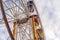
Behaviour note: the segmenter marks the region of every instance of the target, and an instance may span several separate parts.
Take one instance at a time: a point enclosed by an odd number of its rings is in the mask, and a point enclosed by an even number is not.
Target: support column
[[[14,27],[13,31],[13,35],[16,40],[16,21],[14,21],[14,22],[13,25],[14,23],[13,29]]]
[[[35,22],[34,17],[35,16],[32,16],[32,24],[33,34],[34,40],[38,40],[36,33],[36,28],[34,20]]]

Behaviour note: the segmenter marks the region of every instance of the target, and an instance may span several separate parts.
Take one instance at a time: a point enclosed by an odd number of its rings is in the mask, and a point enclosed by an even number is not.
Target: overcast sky
[[[60,0],[37,0],[36,3],[38,10],[38,11],[40,15],[40,16],[43,26],[46,38],[46,40],[60,40]]]

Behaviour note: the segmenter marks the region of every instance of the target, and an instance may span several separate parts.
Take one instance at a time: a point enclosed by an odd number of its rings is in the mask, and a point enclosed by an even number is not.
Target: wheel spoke
[[[8,6],[4,3],[6,2],[3,2],[8,9],[6,10],[11,9],[13,8],[8,8]],[[13,13],[11,13],[12,15],[13,16],[14,16]],[[11,12],[11,10],[9,11]]]
[[[22,12],[24,10],[22,9],[12,0],[10,1],[15,4]]]
[[[0,24],[4,24],[5,22],[4,21],[0,21]],[[15,20],[12,20],[8,21],[8,23],[10,23],[14,21]]]

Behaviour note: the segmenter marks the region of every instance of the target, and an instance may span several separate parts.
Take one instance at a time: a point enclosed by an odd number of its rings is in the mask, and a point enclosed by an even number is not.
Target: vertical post
[[[34,20],[34,16],[32,16],[32,26],[33,32],[34,40],[38,40],[36,33],[36,28]]]
[[[39,20],[40,23],[39,23],[41,28],[39,28],[39,30],[41,30],[39,31],[39,35],[37,35],[37,38],[40,35],[40,38],[42,37],[42,39],[41,40],[44,40],[45,36],[44,34],[43,26],[42,26],[41,19],[39,18],[39,14],[37,9],[35,3],[34,3],[34,0],[32,0],[34,4],[34,5],[36,12],[37,13]],[[37,39],[40,40],[40,39]],[[37,29],[38,30],[38,29]],[[42,30],[42,31],[41,31]],[[36,31],[37,32],[37,31]],[[41,31],[41,32],[40,31]]]
[[[11,38],[11,40],[14,40],[14,38],[11,31],[8,23],[7,18],[5,14],[4,7],[2,3],[2,0],[0,0],[0,3],[2,14],[6,27]]]
[[[13,35],[15,39],[16,37],[16,22],[15,20],[13,24],[14,24]]]

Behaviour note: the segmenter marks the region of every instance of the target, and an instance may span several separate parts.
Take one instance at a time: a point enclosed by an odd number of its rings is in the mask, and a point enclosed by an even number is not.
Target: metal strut
[[[4,7],[2,3],[2,0],[0,0],[0,3],[2,14],[6,27],[11,38],[11,40],[15,40],[12,33],[8,23],[7,18],[5,14]]]
[[[14,24],[13,28],[14,27],[13,31],[13,35],[16,40],[16,21],[15,19],[13,24]]]
[[[36,29],[35,26],[36,28],[34,20],[34,16],[32,16],[32,26],[33,32],[34,40],[38,40],[36,33]]]
[[[38,13],[35,3],[34,5],[34,0],[31,1],[33,1],[33,5],[35,8],[36,12],[38,16],[39,22],[41,28],[37,29],[36,28],[34,20],[34,16],[32,16],[32,26],[33,32],[34,40],[44,40],[44,34],[43,27],[41,21],[39,17],[39,13]]]

